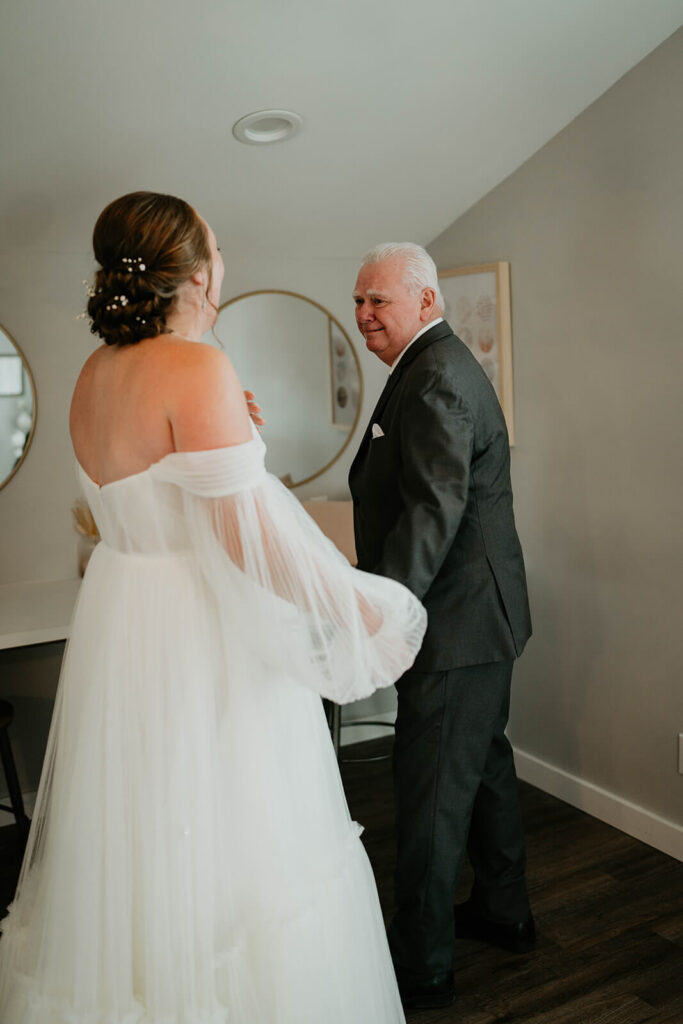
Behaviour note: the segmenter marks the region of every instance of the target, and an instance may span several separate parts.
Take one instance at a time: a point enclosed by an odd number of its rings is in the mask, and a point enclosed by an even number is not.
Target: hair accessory
[[[123,308],[128,304],[128,299],[124,294],[119,296],[115,296],[111,304],[106,305],[105,310],[113,310],[118,308],[117,303],[120,303]]]
[[[135,257],[131,258],[127,257],[123,257],[122,262],[124,265],[124,269],[131,273],[134,272],[143,272],[147,269],[145,264],[140,257]]]

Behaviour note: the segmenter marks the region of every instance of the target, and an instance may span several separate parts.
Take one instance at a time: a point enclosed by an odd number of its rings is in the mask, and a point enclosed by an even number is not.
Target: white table
[[[0,650],[68,639],[72,615],[81,581],[77,579],[7,584],[0,586]]]

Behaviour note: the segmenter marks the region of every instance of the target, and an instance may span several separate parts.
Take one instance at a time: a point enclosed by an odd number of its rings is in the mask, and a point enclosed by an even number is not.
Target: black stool
[[[30,819],[26,815],[15,764],[7,731],[13,720],[14,710],[12,705],[4,700],[0,700],[0,756],[9,792],[10,806],[0,804],[0,810],[12,812],[21,835],[27,836],[30,825]]]
[[[340,757],[340,741],[341,731],[343,727],[359,726],[363,725],[379,727],[395,731],[395,724],[374,720],[360,720],[347,723],[342,722],[342,706],[335,703],[329,699],[323,698],[323,703],[334,748],[339,763],[348,764],[354,764],[376,762],[387,760],[391,758],[391,753],[351,758],[351,757]]]

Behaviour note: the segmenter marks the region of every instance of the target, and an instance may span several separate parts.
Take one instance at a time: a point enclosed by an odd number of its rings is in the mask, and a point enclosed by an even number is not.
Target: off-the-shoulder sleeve
[[[152,467],[154,477],[181,488],[191,542],[202,571],[213,592],[224,633],[234,645],[248,649],[251,663],[265,665],[270,671],[285,672],[294,680],[339,703],[354,701],[396,681],[416,658],[426,626],[426,613],[417,599],[400,583],[354,569],[308,515],[298,501],[279,480],[265,471],[265,447],[259,436],[244,444],[210,451],[174,453]]]

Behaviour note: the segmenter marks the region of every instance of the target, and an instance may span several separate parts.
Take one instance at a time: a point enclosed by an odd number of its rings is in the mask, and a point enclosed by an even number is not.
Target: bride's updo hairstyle
[[[206,267],[209,274],[207,293],[210,287],[212,258],[205,226],[191,206],[179,198],[168,195],[140,191],[125,195],[109,204],[98,217],[93,234],[94,255],[99,265],[87,307],[92,333],[99,335],[107,345],[126,345],[167,332],[166,319],[173,310],[179,288],[194,273]]]

